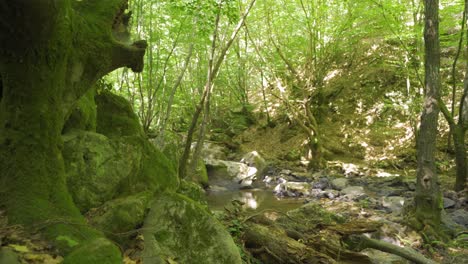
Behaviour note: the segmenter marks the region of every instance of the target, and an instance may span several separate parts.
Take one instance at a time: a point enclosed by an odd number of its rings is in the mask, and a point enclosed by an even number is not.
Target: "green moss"
[[[97,109],[96,104],[94,99],[95,93],[95,89],[90,89],[87,93],[83,95],[77,103],[76,107],[71,114],[66,122],[62,131],[62,133],[66,133],[74,129],[84,130],[89,131],[96,131],[97,113]]]
[[[210,264],[224,263],[228,264],[237,263],[241,263],[239,252],[234,242],[229,234],[219,222],[206,210],[199,204],[185,196],[173,193],[165,193],[157,197],[153,203],[151,209],[144,227],[145,251],[143,255],[148,257],[157,256],[163,259],[173,258],[177,263],[203,263]],[[144,262],[151,260],[143,258]]]
[[[125,99],[108,91],[102,91],[101,93],[95,96],[97,107],[97,132],[105,135],[109,137],[131,136],[134,135],[144,136],[144,133],[136,115],[133,110],[129,102]]]
[[[203,188],[202,188],[197,184],[193,182],[184,180],[181,180],[179,190],[178,188],[177,192],[186,196],[199,203],[204,206],[207,206],[207,203],[206,194]]]
[[[198,159],[197,161],[197,165],[194,172],[190,175],[188,176],[192,179],[191,180],[200,184],[203,186],[208,186],[208,176],[207,169],[203,160],[204,159]]]
[[[134,179],[130,179],[131,184],[128,186],[133,192],[137,191],[152,190],[171,190],[175,191],[179,185],[179,180],[172,162],[160,151],[153,146],[144,138],[132,136],[134,137],[125,137],[123,138],[127,143],[140,145],[142,149],[142,157],[139,172],[136,174]]]
[[[89,264],[93,263],[106,264],[118,264],[123,262],[119,249],[112,243],[110,241],[103,238],[99,238],[89,242],[81,247],[78,248],[65,257],[63,264]]]
[[[126,242],[129,236],[134,235],[133,233],[126,235],[115,235],[120,234],[133,230],[142,224],[148,210],[148,206],[153,196],[152,192],[147,191],[130,196],[109,201],[102,206],[93,211],[91,215],[88,216],[90,224],[101,230],[109,237],[118,242]]]

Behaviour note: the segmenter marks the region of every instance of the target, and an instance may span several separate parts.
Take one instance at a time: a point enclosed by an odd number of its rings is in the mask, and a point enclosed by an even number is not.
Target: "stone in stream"
[[[334,189],[339,191],[342,190],[348,186],[348,179],[344,178],[338,178],[331,181],[331,185],[333,188]]]
[[[317,181],[312,184],[312,187],[315,189],[319,189],[323,190],[329,188],[330,186],[330,180],[326,177],[322,177]]]
[[[365,192],[363,187],[361,186],[349,186],[342,190],[341,191],[341,195],[345,198],[349,199],[350,200],[359,200],[364,198],[368,196],[367,195]]]
[[[274,189],[274,193],[279,196],[293,197],[308,196],[310,193],[310,184],[305,182],[284,182],[286,183],[281,183],[277,185]]]

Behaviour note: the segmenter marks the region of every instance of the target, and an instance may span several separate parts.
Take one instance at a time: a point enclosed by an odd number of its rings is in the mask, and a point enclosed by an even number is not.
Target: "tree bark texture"
[[[417,175],[417,186],[415,196],[415,218],[425,227],[429,226],[434,229],[438,229],[440,223],[442,206],[441,205],[441,197],[438,179],[436,171],[435,162],[436,139],[439,109],[437,101],[440,85],[440,79],[439,75],[440,63],[439,29],[438,12],[439,0],[425,0],[425,27],[424,31],[425,47],[425,99],[422,112],[420,129],[417,147],[418,166]]]

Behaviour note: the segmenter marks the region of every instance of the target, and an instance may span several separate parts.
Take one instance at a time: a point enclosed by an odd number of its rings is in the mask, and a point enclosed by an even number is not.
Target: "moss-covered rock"
[[[98,238],[78,248],[66,256],[62,264],[88,264],[92,263],[109,264],[115,264],[124,262],[122,261],[121,253],[118,249],[113,243],[106,239],[102,238]]]
[[[203,186],[207,186],[209,185],[208,180],[209,182],[207,169],[205,163],[203,159],[198,159],[197,161],[197,165],[194,172],[192,172],[189,176],[189,177],[192,181],[202,185]]]
[[[105,91],[96,96],[97,108],[97,133],[75,130],[63,135],[64,146],[62,152],[64,158],[67,175],[67,183],[75,203],[82,212],[101,205],[105,202],[115,198],[122,197],[145,191],[153,192],[157,190],[171,190],[175,191],[178,187],[179,182],[176,171],[176,165],[152,145],[145,136],[137,117],[133,112],[129,103],[126,99]]]
[[[190,181],[182,180],[181,181],[179,188],[177,192],[184,195],[197,202],[204,206],[207,206],[206,192],[205,191],[201,186],[196,183]]]
[[[83,95],[77,103],[77,105],[68,118],[66,122],[62,131],[64,134],[74,129],[96,132],[97,113],[97,109],[96,104],[94,99],[95,93],[95,89],[90,89],[87,93]]]
[[[168,190],[176,190],[179,184],[177,175],[170,161],[159,151],[155,148],[145,139],[138,136],[134,136],[110,139],[103,135],[84,131],[74,131],[63,136],[64,144],[63,152],[67,175],[67,184],[75,203],[82,212],[101,205],[105,202],[112,199],[145,191]]]
[[[149,203],[153,196],[152,192],[147,191],[134,195],[116,199],[107,202],[103,205],[95,210],[88,212],[88,218],[91,225],[104,232],[108,236],[118,241],[123,241],[131,235],[117,235],[133,230],[142,224],[149,208]]]
[[[221,263],[225,264],[238,263],[242,263],[239,251],[231,237],[221,224],[207,211],[194,201],[182,195],[173,193],[159,195],[152,203],[151,209],[145,223],[143,230],[145,245],[145,250],[143,253],[143,261],[150,263],[163,263],[168,260],[172,260],[178,263],[193,263],[216,264]]]
[[[80,131],[76,130],[63,136],[64,146],[62,151],[65,162],[67,177],[67,184],[75,203],[80,210],[84,212],[93,207],[97,207],[116,196],[123,180],[138,172],[142,158],[142,154],[139,148],[136,146],[118,141],[111,141],[106,136],[92,132]]]
[[[144,133],[139,121],[130,104],[125,98],[114,94],[108,91],[103,91],[96,95],[95,98],[97,106],[97,132],[105,135],[109,137],[130,136],[138,135],[143,137]]]

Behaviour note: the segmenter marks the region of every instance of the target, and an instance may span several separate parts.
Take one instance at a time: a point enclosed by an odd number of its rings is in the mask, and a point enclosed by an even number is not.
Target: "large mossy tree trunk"
[[[440,227],[442,206],[441,201],[441,197],[438,179],[436,171],[435,160],[436,140],[439,110],[437,102],[440,84],[439,69],[440,71],[440,57],[438,12],[439,4],[439,0],[425,0],[425,28],[424,32],[425,44],[425,99],[422,112],[417,148],[418,167],[417,174],[417,184],[415,196],[415,218],[418,229],[423,229],[429,234],[437,234]]]
[[[136,71],[142,71],[146,42],[140,41],[130,45],[125,45],[113,37],[113,33],[121,31],[126,14],[127,0],[74,1],[68,0],[4,0],[0,5],[0,72],[2,83],[2,99],[0,105],[0,208],[7,211],[9,223],[40,228],[50,240],[57,242],[62,235],[79,242],[94,240],[100,236],[99,232],[86,227],[84,219],[74,204],[66,186],[64,164],[61,151],[62,146],[61,133],[65,122],[78,100],[100,77],[117,68],[127,66]],[[118,250],[109,241],[106,245],[111,255]],[[66,248],[61,246],[65,253],[84,247]]]

